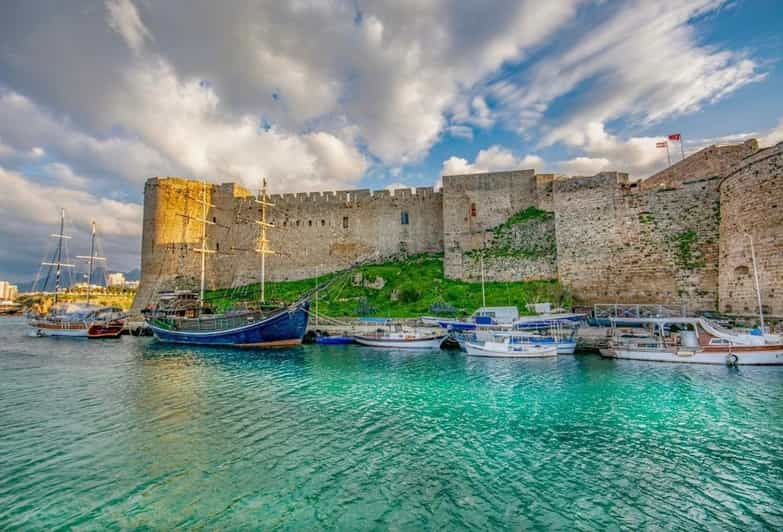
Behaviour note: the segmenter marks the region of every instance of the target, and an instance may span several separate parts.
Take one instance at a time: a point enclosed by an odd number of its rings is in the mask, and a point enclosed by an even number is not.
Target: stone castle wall
[[[491,246],[493,237],[492,230],[520,211],[530,207],[552,207],[552,175],[536,175],[534,170],[443,176],[444,271],[446,277],[473,280],[480,276],[475,252]],[[485,263],[486,279],[501,281],[552,278],[556,273],[550,262],[518,256],[506,256],[499,260],[489,259],[493,264]],[[554,240],[554,233],[549,236]]]
[[[589,177],[566,178],[527,170],[443,177],[442,192],[426,188],[373,192],[366,190],[274,195],[268,220],[277,226],[268,233],[271,248],[282,253],[267,258],[268,280],[300,279],[347,268],[356,263],[425,252],[443,252],[445,276],[472,281],[480,279],[480,256],[484,257],[486,279],[504,281],[557,278],[581,301],[615,303],[687,303],[691,309],[720,309],[739,313],[752,312],[756,307],[745,231],[754,234],[765,301],[772,313],[782,314],[783,262],[781,176],[781,147],[758,151],[755,141],[732,147],[709,147],[645,181],[632,183],[626,174],[610,171]],[[144,308],[158,290],[197,286],[201,257],[190,251],[200,243],[201,183],[177,178],[155,178],[146,182],[141,286],[134,309]],[[250,192],[235,184],[209,185],[208,244],[220,252],[208,257],[206,275],[208,287],[237,286],[259,280],[261,261],[257,253],[259,206]]]
[[[324,193],[271,195],[268,220],[277,227],[268,231],[269,248],[279,252],[266,258],[266,279],[272,281],[300,279],[347,268],[356,262],[375,261],[405,253],[442,252],[442,194],[429,187],[389,191],[352,190]],[[133,310],[144,308],[159,290],[198,287],[201,256],[191,250],[200,246],[201,223],[194,220],[202,217],[202,183],[176,178],[153,178],[146,183],[142,254],[142,281]],[[258,245],[260,209],[252,193],[235,184],[208,185],[208,219],[207,234],[208,247],[218,252],[207,257],[206,279],[208,287],[238,286],[259,281],[261,276],[261,256],[254,252]]]
[[[607,173],[595,177],[560,180],[555,183],[555,203],[559,277],[581,300],[598,303],[687,303],[694,309],[714,309],[717,304],[719,197],[717,178],[682,183],[677,189],[645,190],[630,184],[625,174]]]
[[[278,227],[268,233],[272,249],[284,250],[286,254],[270,257],[270,280],[300,279],[314,276],[317,268],[323,273],[347,268],[356,262],[380,260],[402,254],[415,254],[427,252],[439,252],[443,250],[442,194],[431,189],[424,188],[375,191],[365,190],[340,191],[335,193],[289,194],[272,196],[271,201],[275,205],[270,211],[269,220]]]
[[[769,315],[783,316],[783,142],[775,146],[762,150],[747,159],[723,179],[720,188],[721,202],[720,239],[720,307],[722,311],[739,314],[758,314],[758,307],[754,278],[749,235],[753,241],[759,275],[759,284],[764,310]]]

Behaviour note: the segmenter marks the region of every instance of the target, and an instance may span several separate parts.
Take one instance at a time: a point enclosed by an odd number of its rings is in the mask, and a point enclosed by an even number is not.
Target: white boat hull
[[[576,341],[560,340],[562,341],[547,341],[537,345],[553,346],[556,345],[557,350],[557,354],[570,355],[574,355],[577,345]],[[494,336],[498,334],[497,331],[476,331],[474,335],[476,340],[483,342],[491,341]],[[465,340],[461,340],[457,339],[461,349],[465,350]],[[530,335],[528,342],[536,344],[535,338]]]
[[[577,346],[576,342],[559,342],[557,345],[557,354],[573,355],[575,352]]]
[[[435,350],[440,349],[441,344],[445,338],[444,336],[420,339],[391,339],[357,336],[353,338],[359,344],[371,347],[376,347],[398,349],[424,349]]]
[[[721,365],[783,365],[783,348],[777,349],[756,349],[744,347],[746,348],[736,348],[732,351],[678,350],[642,350],[615,348],[600,349],[601,356],[608,358],[624,359],[644,361],[682,363]]]
[[[519,358],[543,358],[556,357],[558,353],[556,346],[524,346],[524,349],[517,345],[515,349],[493,348],[488,348],[483,345],[466,342],[465,347],[468,356],[492,357]]]
[[[89,328],[81,328],[77,329],[69,328],[62,328],[40,327],[31,326],[32,328],[32,335],[37,336],[65,337],[78,338],[87,338],[88,336]]]

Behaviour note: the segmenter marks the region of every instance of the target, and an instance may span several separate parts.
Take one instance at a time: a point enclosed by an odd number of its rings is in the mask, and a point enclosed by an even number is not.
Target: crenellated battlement
[[[337,204],[366,202],[364,201],[403,200],[433,198],[441,197],[441,192],[436,190],[432,187],[417,187],[415,188],[385,189],[377,190],[365,189],[288,193],[270,194],[270,201],[283,205],[298,206],[304,203],[316,207],[320,205],[330,206]]]

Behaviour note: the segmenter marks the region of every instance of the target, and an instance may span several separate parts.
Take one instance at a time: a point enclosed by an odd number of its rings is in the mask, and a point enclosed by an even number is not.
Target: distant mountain
[[[136,268],[132,270],[124,273],[124,274],[126,281],[136,281],[140,280],[140,273],[141,275],[140,269]]]

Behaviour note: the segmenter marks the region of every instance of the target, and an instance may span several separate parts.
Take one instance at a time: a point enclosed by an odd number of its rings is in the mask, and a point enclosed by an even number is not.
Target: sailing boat
[[[217,252],[208,247],[206,225],[216,223],[207,219],[208,207],[215,207],[208,202],[206,182],[202,183],[202,198],[196,202],[202,205],[201,218],[182,215],[202,224],[200,248],[191,250],[201,254],[200,292],[196,300],[191,293],[161,294],[156,310],[146,314],[146,323],[158,340],[162,342],[199,345],[250,347],[282,347],[300,344],[307,328],[309,313],[309,300],[304,298],[291,305],[267,310],[265,299],[266,256],[276,253],[268,247],[267,229],[275,227],[267,221],[267,208],[275,206],[269,201],[266,179],[263,179],[261,188],[254,202],[260,206],[260,219],[255,222],[260,228],[257,248],[253,250],[261,256],[260,310],[246,310],[221,313],[213,313],[204,300],[206,256]]]
[[[90,338],[110,338],[119,336],[124,328],[124,315],[121,309],[113,307],[103,307],[92,305],[90,301],[93,276],[95,263],[101,261],[105,262],[105,258],[96,256],[96,223],[92,222],[91,229],[90,255],[76,257],[87,262],[89,266],[88,270],[86,300],[85,304],[59,302],[63,268],[72,268],[76,266],[67,262],[66,249],[64,242],[72,237],[64,234],[65,224],[65,212],[63,208],[61,212],[59,233],[51,235],[59,241],[51,261],[41,262],[48,268],[46,280],[43,285],[44,290],[48,282],[52,268],[55,268],[55,281],[54,302],[50,310],[45,315],[31,315],[28,323],[36,336],[56,336]]]

